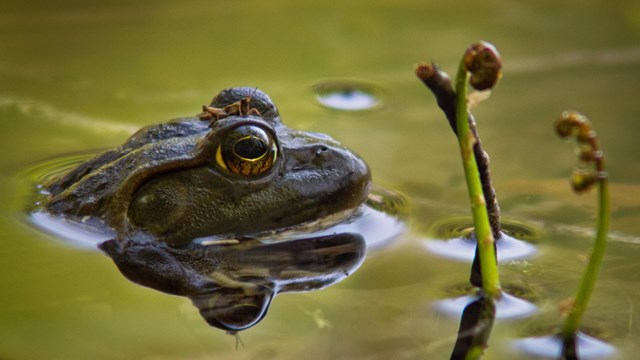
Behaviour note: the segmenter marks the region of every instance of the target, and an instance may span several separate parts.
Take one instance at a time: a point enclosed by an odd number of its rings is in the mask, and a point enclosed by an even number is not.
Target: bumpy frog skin
[[[85,163],[47,187],[52,196],[45,208],[52,214],[62,214],[75,220],[93,216],[115,230],[120,239],[146,235],[174,246],[184,245],[197,238],[218,235],[235,237],[289,227],[320,218],[343,210],[355,208],[365,200],[369,192],[370,175],[366,164],[350,151],[325,135],[295,131],[282,124],[275,106],[264,93],[251,88],[235,88],[224,91],[214,98],[209,108],[221,110],[250,97],[248,114],[237,113],[218,118],[207,112],[196,118],[182,118],[163,124],[143,128],[121,146]],[[263,167],[246,170],[235,168],[260,162]],[[260,160],[246,159],[253,156],[264,156]]]
[[[365,250],[364,240],[359,234],[341,233],[288,241],[264,242],[265,234],[295,229],[301,225],[336,214],[353,212],[366,201],[370,187],[370,173],[365,163],[346,148],[325,135],[292,130],[281,123],[277,109],[266,94],[252,88],[231,88],[218,94],[199,116],[179,119],[141,129],[118,148],[105,152],[45,186],[48,197],[43,206],[48,213],[114,233],[114,239],[103,242],[99,247],[108,254],[126,277],[139,284],[173,294],[188,296],[211,325],[233,332],[247,328],[262,319],[272,298],[277,292],[308,290],[326,286],[343,278],[361,263]]]

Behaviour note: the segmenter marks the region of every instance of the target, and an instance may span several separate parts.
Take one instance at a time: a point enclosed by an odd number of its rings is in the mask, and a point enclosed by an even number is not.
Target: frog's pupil
[[[244,138],[235,143],[234,150],[235,154],[245,159],[256,159],[264,155],[268,151],[268,146],[264,140],[253,136]]]

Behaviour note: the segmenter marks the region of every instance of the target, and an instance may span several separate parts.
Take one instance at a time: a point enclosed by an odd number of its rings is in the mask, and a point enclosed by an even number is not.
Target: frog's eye
[[[252,125],[244,125],[233,129],[226,133],[216,152],[216,161],[219,166],[235,174],[245,176],[254,176],[262,174],[271,169],[276,160],[277,152],[277,146],[273,137],[269,133],[258,126]]]

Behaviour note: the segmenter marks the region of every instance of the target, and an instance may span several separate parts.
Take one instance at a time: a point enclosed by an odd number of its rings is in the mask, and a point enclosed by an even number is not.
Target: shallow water
[[[466,45],[481,38],[497,45],[505,59],[505,75],[492,97],[474,110],[483,142],[492,159],[492,171],[505,220],[533,230],[529,242],[537,247],[536,256],[501,263],[504,285],[526,290],[526,299],[539,307],[534,316],[495,323],[486,359],[523,358],[511,343],[518,337],[544,335],[559,324],[558,306],[574,292],[593,236],[595,194],[573,195],[566,182],[574,161],[573,146],[556,139],[551,124],[563,109],[579,109],[591,118],[603,146],[612,183],[612,219],[610,243],[596,291],[584,321],[585,331],[615,346],[618,359],[632,359],[640,349],[637,308],[640,304],[640,162],[636,137],[640,130],[636,97],[640,96],[640,5],[635,1],[591,2],[545,0],[530,4],[502,1],[453,3],[397,2],[284,2],[138,1],[81,2],[72,0],[59,3],[40,1],[6,1],[0,14],[0,211],[0,359],[190,359],[319,358],[380,359],[449,358],[459,321],[435,309],[437,301],[462,297],[470,264],[438,256],[424,249],[424,240],[436,238],[444,224],[456,223],[469,212],[455,139],[432,97],[413,75],[414,62],[433,59],[451,73]],[[145,289],[125,280],[107,257],[96,251],[76,247],[33,228],[26,222],[26,212],[33,200],[33,168],[64,155],[113,147],[141,126],[195,113],[221,89],[232,86],[257,86],[271,96],[288,126],[330,134],[359,153],[370,164],[376,182],[403,192],[411,202],[410,230],[394,243],[370,252],[359,270],[343,282],[322,291],[280,295],[262,323],[240,334],[243,345],[236,351],[236,339],[205,324],[188,300]],[[338,111],[319,104],[314,91],[316,84],[344,79],[372,84],[379,101],[366,111]]]

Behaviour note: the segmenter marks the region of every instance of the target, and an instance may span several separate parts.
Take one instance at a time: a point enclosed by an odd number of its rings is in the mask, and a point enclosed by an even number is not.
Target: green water
[[[485,359],[519,358],[510,345],[515,338],[539,333],[559,323],[558,304],[574,292],[592,237],[596,195],[572,195],[566,181],[575,158],[571,146],[555,138],[550,124],[563,109],[578,109],[591,117],[604,149],[612,183],[612,233],[599,284],[583,325],[617,348],[620,359],[633,359],[638,350],[640,291],[640,177],[638,102],[640,91],[640,3],[631,0],[518,2],[499,0],[481,2],[389,1],[302,2],[270,1],[39,1],[3,1],[0,11],[0,359],[419,359],[449,358],[459,322],[434,310],[433,302],[458,295],[454,290],[467,282],[469,265],[434,256],[423,249],[424,239],[436,237],[436,227],[469,213],[455,139],[427,90],[413,76],[413,64],[421,60],[436,60],[451,73],[466,45],[479,39],[492,41],[505,58],[505,76],[489,100],[474,110],[486,149],[491,153],[493,176],[505,219],[532,228],[537,257],[501,264],[503,283],[530,290],[539,313],[521,320],[497,321]],[[242,346],[236,350],[236,339],[207,326],[187,299],[162,294],[125,281],[107,257],[96,251],[77,248],[33,228],[26,222],[35,165],[62,155],[116,146],[140,126],[194,113],[222,88],[232,86],[256,86],[268,93],[280,109],[282,119],[291,127],[328,133],[357,151],[370,164],[376,181],[404,192],[411,201],[410,231],[389,247],[372,252],[354,275],[327,290],[278,296],[263,323],[241,334]],[[336,112],[317,105],[312,88],[327,79],[356,79],[375,84],[380,89],[381,105],[364,112]]]

